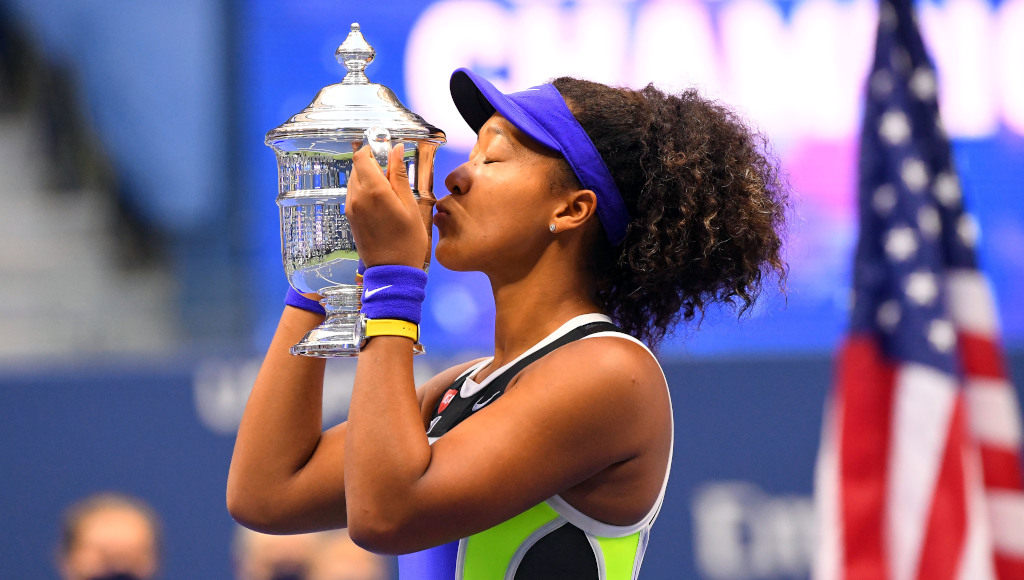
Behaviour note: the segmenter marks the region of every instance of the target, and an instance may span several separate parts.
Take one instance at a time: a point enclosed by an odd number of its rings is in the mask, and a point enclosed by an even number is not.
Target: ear
[[[590,221],[593,216],[596,220],[596,194],[590,189],[571,189],[565,192],[562,201],[553,217],[552,222],[556,227],[556,232],[563,232],[581,228]]]

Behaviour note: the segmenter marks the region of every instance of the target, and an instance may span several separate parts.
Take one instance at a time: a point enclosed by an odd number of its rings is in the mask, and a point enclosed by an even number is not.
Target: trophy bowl
[[[276,153],[278,168],[278,197],[283,265],[289,284],[300,293],[320,295],[328,317],[290,350],[292,354],[321,357],[357,356],[363,339],[364,319],[358,310],[362,291],[359,255],[344,211],[353,153],[368,145],[384,171],[391,147],[403,142],[405,151],[403,159],[413,193],[418,200],[426,233],[430,237],[432,209],[436,200],[432,192],[434,157],[438,147],[445,142],[444,133],[404,107],[389,88],[369,82],[363,71],[375,54],[363,38],[358,24],[353,24],[349,35],[336,52],[337,60],[349,69],[342,82],[321,89],[312,103],[304,110],[267,134],[266,142]],[[416,343],[414,352],[423,353],[422,345]],[[429,249],[424,261],[425,270],[429,264]]]

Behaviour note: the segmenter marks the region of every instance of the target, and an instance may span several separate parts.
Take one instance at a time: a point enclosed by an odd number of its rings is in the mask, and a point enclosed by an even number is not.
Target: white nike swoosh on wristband
[[[365,290],[363,298],[365,299],[369,298],[373,295],[382,290],[392,287],[392,285],[388,285],[370,290]]]
[[[484,401],[482,402],[478,401],[472,405],[472,412],[476,412],[484,407],[494,400],[500,393],[496,392]]]

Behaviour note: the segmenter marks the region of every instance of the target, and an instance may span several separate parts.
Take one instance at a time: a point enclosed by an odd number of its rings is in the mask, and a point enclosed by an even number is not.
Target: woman
[[[386,178],[364,150],[355,155],[346,211],[366,270],[363,312],[380,323],[359,357],[348,422],[321,433],[322,361],[290,356],[287,348],[323,319],[310,299],[292,296],[253,389],[239,432],[228,482],[228,508],[239,522],[264,532],[285,533],[346,526],[357,544],[374,551],[399,555],[402,578],[634,578],[664,493],[672,451],[672,414],[666,382],[656,359],[640,340],[656,345],[675,321],[695,319],[709,303],[739,300],[741,311],[753,303],[769,273],[786,274],[780,251],[787,197],[760,139],[725,109],[689,91],[674,97],[650,86],[638,92],[567,78],[506,96],[469,70],[459,69],[450,80],[453,100],[479,138],[468,159],[444,180],[450,194],[436,204],[437,261],[449,269],[482,271],[491,282],[496,308],[494,356],[453,366],[414,390],[410,341],[414,340],[426,276],[418,268],[429,244],[396,146]]]

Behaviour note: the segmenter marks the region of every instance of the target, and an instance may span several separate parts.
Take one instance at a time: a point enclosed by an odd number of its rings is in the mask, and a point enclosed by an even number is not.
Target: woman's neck
[[[571,271],[562,264],[546,267],[543,260],[525,276],[507,281],[496,281],[495,277],[490,277],[496,306],[494,362],[485,370],[491,371],[513,360],[573,317],[600,311],[592,296],[593,283],[589,275],[580,271]]]

